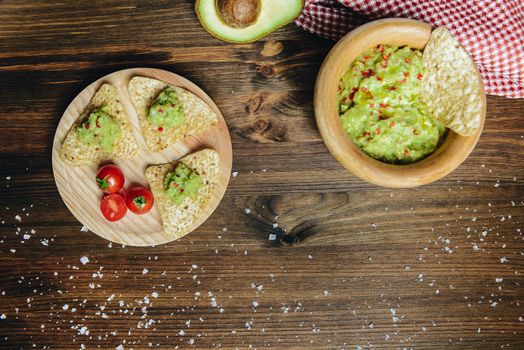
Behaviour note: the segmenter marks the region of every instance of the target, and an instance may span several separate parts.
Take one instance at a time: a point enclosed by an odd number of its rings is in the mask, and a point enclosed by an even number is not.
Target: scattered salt
[[[79,330],[79,334],[84,335],[88,335],[89,333],[89,331],[87,327],[85,326],[81,327]]]

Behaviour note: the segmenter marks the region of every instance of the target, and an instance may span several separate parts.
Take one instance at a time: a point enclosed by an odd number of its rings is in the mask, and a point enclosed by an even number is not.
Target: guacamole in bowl
[[[446,127],[431,117],[421,99],[421,81],[424,75],[422,52],[406,46],[402,47],[380,45],[372,49],[364,52],[355,59],[340,80],[337,93],[340,120],[347,135],[360,149],[373,158],[389,163],[398,164],[409,164],[429,156],[440,146],[446,134]]]

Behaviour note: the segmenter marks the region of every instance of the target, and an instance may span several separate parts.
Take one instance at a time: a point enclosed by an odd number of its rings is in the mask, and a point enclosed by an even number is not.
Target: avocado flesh
[[[210,34],[219,39],[227,42],[238,43],[246,43],[253,42],[269,34],[279,28],[291,22],[299,16],[303,8],[304,4],[303,0],[260,0],[260,4],[259,15],[253,23],[244,27],[233,27],[226,23],[221,16],[218,10],[216,0],[198,0],[195,6],[197,14],[203,26]]]

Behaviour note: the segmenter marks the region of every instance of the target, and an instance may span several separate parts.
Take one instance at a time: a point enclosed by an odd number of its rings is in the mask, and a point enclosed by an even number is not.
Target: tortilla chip
[[[77,166],[88,165],[106,160],[115,159],[132,158],[137,154],[138,148],[132,128],[124,108],[118,100],[115,87],[106,83],[101,86],[90,101],[88,105],[80,115],[68,132],[62,144],[60,155],[61,159],[66,163],[72,166]],[[92,111],[105,104],[108,109],[108,113],[121,126],[121,138],[115,143],[111,153],[104,152],[99,146],[86,144],[77,139],[76,130]]]
[[[204,209],[209,202],[218,184],[219,176],[219,157],[216,151],[209,149],[205,149],[189,155],[176,162],[167,164],[149,166],[145,171],[146,178],[149,183],[162,219],[164,230],[166,234],[180,238],[188,234],[194,221],[202,214]],[[165,195],[163,185],[165,177],[167,173],[174,170],[179,161],[200,175],[204,184],[198,193],[198,197],[195,200],[187,196],[180,205],[177,205]]]
[[[423,53],[423,58],[425,73],[421,83],[421,96],[431,115],[452,130],[463,136],[474,134],[480,126],[482,105],[481,90],[481,81],[473,60],[454,37],[443,26],[433,31]]]
[[[151,151],[158,152],[185,138],[197,135],[217,124],[218,117],[206,103],[196,96],[183,88],[171,85],[183,106],[185,117],[184,123],[179,126],[159,131],[158,127],[153,125],[150,121],[148,115],[150,106],[160,92],[168,86],[168,84],[159,80],[155,79],[137,76],[130,80],[128,88],[131,100],[137,112],[143,135],[146,145]]]

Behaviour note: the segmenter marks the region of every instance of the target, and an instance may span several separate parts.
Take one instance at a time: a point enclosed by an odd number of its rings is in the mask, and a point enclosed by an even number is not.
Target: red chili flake
[[[370,136],[370,132],[366,131],[363,133],[363,136]]]
[[[158,127],[158,131],[162,132],[164,129],[163,127]]]
[[[157,109],[159,113],[164,113],[164,110],[163,109],[159,107],[158,109]]]
[[[388,55],[384,54],[382,56],[383,60],[388,61],[389,57]]]
[[[384,46],[383,45],[379,45],[378,48],[379,51],[382,52],[384,51]]]
[[[402,84],[406,83],[406,79],[403,79],[398,82]]]
[[[411,60],[408,58],[406,58],[405,61],[408,65],[409,64],[411,63]]]
[[[348,97],[349,97],[350,100],[353,100],[355,93],[358,92],[358,88],[356,87],[354,87]]]
[[[369,56],[364,56],[363,59],[365,61],[369,59],[371,57]]]
[[[390,90],[393,91],[395,91],[397,88],[395,86],[391,86]]]
[[[406,149],[404,149],[403,154],[405,157],[408,157],[410,154],[408,150]]]
[[[419,135],[420,132],[418,130],[414,129],[413,130],[413,134],[415,135]]]
[[[388,106],[388,104],[380,102],[382,103],[379,104],[380,108],[387,108]]]
[[[389,118],[388,116],[384,115],[383,115],[381,111],[379,111],[379,119],[384,120]]]
[[[395,122],[393,120],[391,123],[390,121],[389,127],[392,128],[395,126]]]
[[[417,79],[420,80],[422,80],[423,76],[423,74],[422,73],[418,73],[417,75]]]
[[[381,129],[380,128],[376,128],[375,132],[377,133],[375,134],[381,134]]]
[[[90,129],[90,123],[86,123],[85,125],[85,129]]]
[[[404,72],[403,74],[405,78],[409,77],[409,72]]]
[[[364,91],[364,93],[368,91],[369,90],[365,87],[362,87],[361,89],[363,93]]]
[[[382,81],[384,79],[381,77],[377,76],[376,78],[378,81]]]
[[[374,102],[373,104],[372,102],[370,105],[370,108],[374,108],[375,106]]]
[[[363,77],[369,77],[374,75],[375,74],[373,70],[371,69],[367,69],[369,70],[363,71],[361,73]]]

